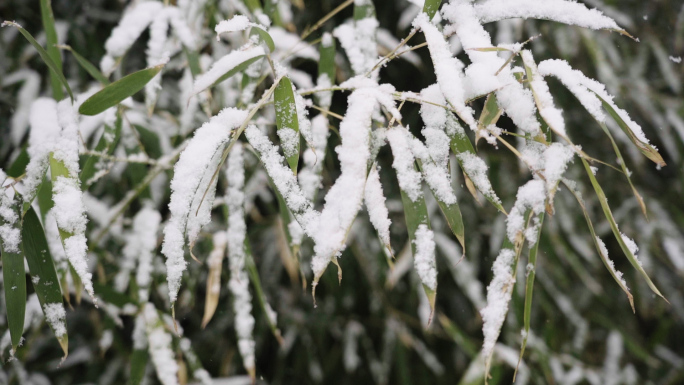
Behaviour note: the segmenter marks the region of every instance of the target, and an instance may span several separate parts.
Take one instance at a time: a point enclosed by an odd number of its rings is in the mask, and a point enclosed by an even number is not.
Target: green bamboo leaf
[[[275,26],[283,27],[283,23],[277,6],[277,2],[271,1],[265,1],[264,6],[264,10],[267,15],[272,21]]]
[[[564,184],[577,200],[583,213],[598,253],[604,265],[616,282],[625,293],[626,294],[633,311],[635,311],[633,297],[628,288],[623,283],[621,279],[616,274],[615,270],[610,265],[607,255],[604,254],[598,242],[598,237],[595,231],[594,227],[583,200],[581,194],[577,189],[575,183],[563,180]]]
[[[17,157],[12,163],[8,169],[7,167],[6,174],[11,177],[16,178],[22,176],[25,172],[26,167],[30,160],[26,147],[25,146]]]
[[[130,374],[128,384],[131,385],[140,385],[145,374],[145,370],[149,359],[149,354],[147,349],[137,349],[132,352],[130,359]]]
[[[57,304],[62,305],[62,294],[60,288],[59,282],[52,257],[50,253],[43,228],[33,208],[29,208],[24,217],[21,234],[22,234],[23,247],[30,273],[38,299],[43,309],[48,305],[52,305]],[[68,355],[68,336],[65,331],[64,334],[60,335],[55,334],[63,350],[65,357]],[[50,327],[56,332],[51,322]]]
[[[56,45],[58,42],[55,26],[55,22],[50,0],[40,0],[41,16],[42,22],[45,32],[46,38],[47,52],[56,65],[60,72],[62,71],[62,62],[60,53]],[[53,98],[58,101],[64,98],[63,91],[61,87],[60,80],[54,73],[50,73],[50,77],[53,94]]]
[[[10,334],[12,347],[12,351],[15,352],[17,347],[20,345],[23,331],[26,302],[26,280],[24,262],[24,255],[19,249],[18,252],[11,252],[6,249],[6,246],[0,238],[0,250],[2,254],[2,264],[3,280],[8,327]],[[20,216],[19,208],[18,204],[12,204],[11,209],[19,219]],[[12,226],[16,231],[20,231],[21,223],[18,218]],[[3,195],[5,191],[0,191]]]
[[[252,13],[254,13],[254,12],[262,9],[260,0],[243,0],[245,4]]]
[[[478,135],[476,139],[476,145],[481,137],[479,134],[479,130],[485,130],[489,125],[496,124],[502,113],[502,110],[499,108],[497,99],[495,93],[490,93],[485,100],[485,104],[480,116],[478,123]]]
[[[335,69],[336,43],[334,38],[329,34],[330,39],[328,39],[330,44],[328,45],[321,43],[319,47],[319,52],[318,75],[320,76],[324,74],[327,75],[331,83],[334,84],[335,80]],[[327,39],[323,39],[324,42]]]
[[[94,150],[99,153],[103,153],[108,155],[112,155],[120,139],[121,135],[122,121],[121,112],[119,109],[115,123],[113,127],[107,124],[104,125],[104,130]],[[92,179],[96,172],[96,165],[101,159],[97,156],[90,156],[86,155],[86,159],[80,175],[81,183],[85,186],[90,186],[91,184],[90,180]]]
[[[432,20],[435,15],[438,11],[441,3],[441,0],[426,0],[422,11],[427,14],[429,19]]]
[[[254,286],[255,292],[264,315],[273,335],[282,346],[283,340],[279,329],[273,319],[271,319],[270,314],[272,310],[266,298],[261,285],[257,267],[254,262],[249,241],[245,238],[245,268],[248,273],[253,286]]]
[[[607,111],[629,138],[645,156],[661,167],[666,165],[662,157],[654,147],[647,143],[643,142],[635,136],[631,129],[610,104],[608,103],[597,94],[596,95],[602,102],[604,109]]]
[[[164,63],[156,66],[141,70],[128,75],[119,80],[108,85],[87,99],[79,108],[79,113],[83,115],[96,115],[117,104],[141,90],[150,80],[160,72],[164,65]]]
[[[299,155],[299,128],[297,112],[292,84],[289,78],[285,76],[281,78],[274,92],[274,103],[276,116],[276,120],[278,133],[281,139],[281,145],[288,163],[296,176],[298,167]]]
[[[665,297],[660,292],[643,268],[640,263],[626,245],[619,230],[609,206],[604,192],[600,185],[593,174],[588,163],[585,159],[582,159],[583,164],[597,195],[605,216],[609,223],[612,231],[618,243],[632,265],[644,278],[652,291],[669,303]]]
[[[183,49],[187,58],[188,62],[188,66],[192,75],[194,79],[201,73],[201,69],[199,61],[199,53],[196,51],[187,49],[184,45]]]
[[[139,138],[145,153],[151,158],[155,159],[159,159],[163,154],[163,152],[158,134],[142,126],[138,125],[133,125],[137,132],[138,132]]]
[[[70,51],[73,55],[77,62],[89,75],[102,84],[106,86],[110,84],[109,80],[98,68],[77,52],[69,45],[57,45],[57,49],[58,48]]]
[[[355,21],[361,20],[367,18],[374,18],[376,15],[376,11],[374,6],[372,0],[366,0],[358,1],[358,0],[354,2],[354,6],[353,17]]]
[[[411,247],[412,253],[415,257],[416,253],[415,234],[419,226],[423,224],[430,227],[427,208],[425,202],[424,197],[420,196],[416,201],[412,201],[402,189],[401,194],[409,240]],[[431,312],[429,319],[428,324],[431,322],[434,312],[436,300],[436,291],[423,284],[423,288],[430,304]]]
[[[51,180],[47,176],[47,171],[38,189],[37,198],[42,220],[45,220],[45,217],[50,209],[55,205],[52,199],[52,184]],[[30,206],[25,207],[24,214],[28,209]]]
[[[518,364],[516,367],[514,377],[514,382],[520,363],[522,360],[527,343],[530,329],[532,304],[534,284],[536,271],[538,251],[541,238],[544,217],[546,213],[542,212],[536,216],[539,223],[539,228],[537,232],[537,239],[533,246],[529,250],[525,291],[525,299],[523,320],[524,330],[520,353]]]
[[[259,27],[255,26],[251,29],[251,32],[258,34],[261,40],[266,43],[267,47],[268,47],[270,52],[273,52],[275,49],[275,45],[273,40],[269,33],[265,30]]]
[[[482,48],[473,48],[469,49],[472,50],[480,52],[514,52],[510,49],[501,47],[486,47]]]
[[[4,21],[1,26],[11,26],[16,27],[19,31],[36,50],[38,51],[39,55],[43,61],[50,69],[66,89],[69,95],[72,102],[73,102],[74,98],[70,87],[60,68],[54,61],[41,45],[35,40],[31,34],[18,24],[14,22],[8,21]]]

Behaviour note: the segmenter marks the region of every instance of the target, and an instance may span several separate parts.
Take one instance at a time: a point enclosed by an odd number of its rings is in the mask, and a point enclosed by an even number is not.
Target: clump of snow
[[[6,175],[2,169],[0,169],[0,241],[2,241],[3,251],[11,253],[20,253],[21,236],[20,232],[20,228],[17,223],[19,219],[18,210],[18,201],[15,197],[14,190],[5,186],[8,181]]]
[[[680,57],[668,56],[669,60],[673,62],[678,64],[682,63],[682,57]]]
[[[597,236],[596,239],[596,243],[598,244],[601,258],[605,261],[620,283],[627,289],[627,285],[622,272],[618,271],[615,267],[614,261],[609,258],[608,251],[603,241]]]
[[[448,205],[452,205],[457,203],[457,199],[452,187],[450,177],[446,168],[439,167],[432,159],[426,146],[418,139],[414,137],[410,142],[410,147],[413,154],[416,158],[420,160],[422,169],[422,174],[429,187],[434,193],[436,198],[440,201]]]
[[[52,150],[52,147],[59,137],[61,130],[58,123],[57,114],[57,103],[51,98],[38,98],[31,105],[29,120],[31,128],[29,132],[29,144],[27,149],[30,159],[26,169],[26,175],[22,181],[24,188],[24,202],[32,201],[36,194],[37,188],[41,183],[49,164],[49,154]]]
[[[627,247],[630,252],[634,257],[637,261],[638,265],[643,267],[642,262],[638,257],[637,254],[639,250],[639,249],[635,241],[624,234],[620,233],[622,239],[624,243]]]
[[[511,249],[502,249],[495,261],[492,267],[494,275],[492,280],[487,289],[487,306],[480,311],[483,322],[483,327],[484,341],[482,354],[488,360],[492,353],[497,340],[507,313],[513,287],[516,280],[513,268],[516,255],[515,251]]]
[[[376,34],[379,25],[378,20],[374,17],[368,17],[343,24],[335,28],[333,34],[340,42],[350,62],[353,71],[355,75],[363,75],[372,69],[379,59],[377,51]]]
[[[246,61],[265,55],[264,49],[260,46],[253,46],[243,49],[235,50],[231,52],[212,64],[211,68],[205,73],[197,77],[194,83],[192,94],[197,94],[211,86],[224,75],[239,65]]]
[[[241,15],[234,15],[231,19],[227,20],[223,20],[218,23],[215,27],[215,31],[217,35],[218,40],[221,33],[226,33],[242,31],[246,29],[251,25],[250,21],[247,16]]]
[[[50,326],[53,330],[56,337],[59,338],[67,333],[66,326],[66,313],[64,307],[62,303],[49,303],[44,305],[43,310],[46,320]]]
[[[546,192],[544,182],[536,179],[529,181],[518,189],[515,203],[506,221],[508,239],[515,244],[519,234],[525,231],[525,237],[530,244],[536,243],[537,232],[539,229],[539,223],[536,223],[537,219],[535,217],[535,223],[526,230],[525,213],[529,208],[535,215],[542,213],[545,209],[545,204]]]
[[[170,301],[175,302],[180,286],[182,275],[186,267],[184,256],[185,234],[187,230],[188,242],[193,243],[201,227],[210,221],[210,209],[212,205],[215,188],[210,188],[209,183],[223,148],[227,142],[233,130],[240,126],[247,116],[247,111],[232,108],[226,108],[201,126],[195,133],[174,167],[174,176],[171,182],[172,195],[169,207],[172,216],[164,229],[164,241],[161,252],[166,256],[167,276]],[[200,201],[207,188],[210,192],[200,208],[200,212],[195,215]]]
[[[389,229],[391,222],[387,208],[385,204],[385,199],[379,177],[378,167],[376,166],[371,168],[366,181],[364,196],[364,202],[367,208],[369,214],[370,220],[374,227],[378,232],[379,238],[384,245],[390,245],[390,233]]]
[[[415,247],[414,266],[423,284],[432,290],[435,291],[437,287],[437,275],[435,255],[435,248],[434,233],[424,224],[420,224],[416,231],[414,243]]]
[[[415,168],[415,159],[410,146],[410,134],[404,127],[395,127],[387,131],[387,138],[390,144],[393,156],[393,161],[392,165],[396,172],[400,187],[407,195],[414,202],[422,196],[421,181],[421,174]]]
[[[531,76],[529,83],[533,91],[534,95],[540,114],[553,131],[562,136],[566,136],[565,123],[560,110],[555,107],[552,97],[547,84],[540,74],[530,50],[523,50],[521,54],[525,66],[530,70]]]
[[[468,152],[457,154],[457,158],[458,158],[462,167],[477,189],[479,191],[486,197],[499,204],[502,203],[494,191],[487,175],[488,167],[484,161],[476,155]]]
[[[172,336],[165,330],[164,325],[160,319],[153,304],[145,304],[143,315],[145,319],[149,354],[157,373],[158,378],[163,385],[178,385],[178,366],[171,346],[172,342]]]

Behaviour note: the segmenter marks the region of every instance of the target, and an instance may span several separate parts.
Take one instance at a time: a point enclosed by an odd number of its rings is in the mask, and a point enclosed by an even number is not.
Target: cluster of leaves
[[[248,205],[245,266],[254,294],[256,372],[241,359],[230,290],[212,291],[234,272],[209,261],[209,255],[224,247],[215,235],[230,226],[225,177],[220,166],[206,172],[219,187],[209,223],[189,245],[192,256],[205,263],[190,262],[177,300],[170,302],[160,246],[155,250],[150,297],[161,317],[147,331],[159,328],[169,334],[180,383],[199,376],[202,367],[218,378],[247,373],[270,383],[312,382],[417,383],[482,383],[488,360],[480,355],[482,321],[479,315],[494,258],[503,247],[516,250],[517,283],[512,289],[511,311],[501,334],[489,383],[509,383],[517,369],[517,383],[575,383],[582,380],[592,383],[677,383],[683,380],[684,260],[681,154],[684,144],[684,102],[681,87],[684,67],[675,60],[684,53],[684,8],[670,2],[619,6],[594,0],[585,2],[602,9],[642,42],[637,44],[616,33],[589,31],[545,21],[504,20],[493,25],[499,44],[510,44],[541,35],[528,44],[536,60],[563,57],[587,75],[602,82],[663,152],[640,141],[606,101],[602,101],[612,120],[597,122],[560,83],[549,83],[566,120],[573,143],[581,144],[582,158],[568,169],[565,177],[585,183],[560,185],[552,207],[536,216],[541,227],[535,244],[511,243],[505,229],[505,208],[513,206],[517,188],[531,176],[514,145],[516,126],[499,110],[494,93],[468,102],[478,112],[480,128],[496,124],[503,129],[497,150],[464,136],[451,141],[453,153],[475,152],[489,164],[489,178],[502,203],[480,194],[452,155],[449,171],[459,203],[450,206],[426,193],[424,200],[410,200],[391,171],[392,153],[385,145],[375,156],[392,223],[389,245],[379,240],[370,218],[361,211],[348,230],[344,252],[332,260],[345,275],[342,283],[332,270],[314,276],[309,266],[315,246],[307,240],[297,243],[290,224],[301,214],[287,207],[286,192],[263,172],[259,151],[245,152],[246,180],[253,183]],[[80,182],[89,197],[87,236],[96,297],[81,296],[81,276],[71,267],[53,266],[44,229],[52,201],[51,181],[70,172],[54,158],[36,197],[37,206],[17,205],[23,253],[2,252],[5,334],[2,353],[11,349],[18,359],[7,363],[0,382],[21,383],[139,383],[144,378],[155,382],[152,360],[132,340],[135,319],[146,307],[133,279],[124,290],[115,289],[114,280],[124,269],[122,257],[135,216],[149,206],[167,218],[173,165],[192,137],[191,131],[229,105],[244,108],[250,113],[215,158],[223,163],[251,120],[272,134],[287,128],[300,132],[294,76],[251,66],[255,63],[287,62],[290,72],[311,79],[326,73],[334,86],[355,72],[330,46],[319,45],[325,32],[350,19],[376,18],[396,36],[412,36],[416,45],[402,52],[403,43],[378,39],[381,54],[380,79],[400,90],[417,93],[436,81],[429,53],[401,20],[417,15],[421,8],[410,2],[338,2],[207,1],[203,5],[197,34],[204,45],[176,50],[169,63],[145,68],[145,35],[118,62],[114,83],[95,66],[112,23],[119,20],[120,4],[94,2],[88,10],[75,10],[66,2],[55,2],[56,23],[48,0],[41,0],[40,7],[10,3],[5,17],[18,20],[2,30],[0,49],[5,57],[0,124],[12,130],[1,131],[0,163],[9,177],[2,189],[20,189],[28,160],[26,126],[21,117],[38,94],[79,100],[78,90],[97,89],[80,100],[79,114],[90,117],[114,108],[117,117],[113,125],[101,124],[82,139]],[[214,26],[236,14],[247,14],[254,23],[250,31],[222,35],[234,52],[253,35],[264,52],[229,68],[204,87],[178,97],[185,71],[195,78],[212,73],[206,62],[218,62],[226,53],[225,42],[212,43]],[[333,132],[323,148],[322,192],[341,175],[334,148],[340,144],[339,124],[346,110],[346,88],[332,87],[336,91],[329,106],[310,91]],[[436,238],[439,293],[426,286],[411,269],[415,233],[421,224],[431,226]],[[53,333],[29,304],[34,293],[41,306],[66,300],[68,334]],[[413,94],[398,94],[404,127],[422,127]],[[161,90],[152,105],[138,102],[136,93],[161,73]],[[298,140],[295,151],[284,154],[294,174],[301,170],[300,158],[315,144]],[[632,291],[625,288],[595,239],[602,238]],[[525,70],[524,84],[531,83],[533,69],[516,54],[510,60]],[[621,234],[631,234],[640,246],[640,264]],[[182,116],[192,103],[199,106],[184,129]],[[256,25],[266,13],[279,33]],[[423,10],[434,17],[441,2],[426,1]],[[542,143],[559,134],[547,126]],[[377,127],[392,125],[396,119],[380,118]],[[168,322],[167,310],[172,304],[176,321]],[[652,293],[663,294],[670,303],[654,300]],[[303,42],[291,45],[286,39],[298,35]],[[198,184],[197,196],[208,195]],[[60,365],[60,344],[66,359]]]

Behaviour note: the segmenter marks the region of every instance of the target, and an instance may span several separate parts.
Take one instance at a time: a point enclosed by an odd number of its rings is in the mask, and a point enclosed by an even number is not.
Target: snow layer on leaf
[[[175,35],[188,50],[196,50],[197,44],[197,40],[193,31],[189,26],[186,18],[187,14],[182,13],[178,7],[168,6],[165,9],[170,23],[173,28],[174,37]]]
[[[138,212],[133,219],[133,224],[131,232],[127,236],[127,243],[123,250],[124,259],[131,261],[131,269],[126,272],[125,282],[128,283],[128,276],[137,263],[137,268],[135,271],[136,282],[139,289],[139,296],[142,301],[147,301],[149,294],[149,287],[151,282],[152,264],[155,249],[157,245],[157,233],[161,220],[161,216],[159,212],[149,207],[145,207]],[[125,286],[122,282],[118,289],[125,290]]]
[[[516,279],[513,271],[513,267],[516,255],[512,249],[502,249],[492,266],[493,278],[487,289],[487,306],[480,311],[483,322],[483,332],[484,336],[483,353],[483,357],[490,357],[500,333],[504,321],[507,313],[514,283]]]
[[[479,191],[486,197],[491,199],[496,203],[501,204],[500,200],[494,191],[487,175],[488,167],[484,160],[474,154],[468,152],[464,152],[457,155],[457,157],[460,161],[465,173],[467,174],[477,189]]]
[[[60,301],[60,303],[49,303],[44,305],[43,310],[46,320],[53,330],[56,337],[59,338],[67,333],[66,326],[66,313],[63,305]]]
[[[371,223],[378,232],[380,240],[386,245],[390,245],[390,232],[389,228],[391,223],[389,216],[388,210],[385,204],[385,199],[379,177],[378,166],[371,168],[366,181],[364,196],[364,201],[368,211]]]
[[[600,11],[596,9],[589,9],[583,4],[574,1],[558,0],[546,0],[542,1],[530,0],[490,0],[476,4],[474,8],[478,18],[482,23],[486,23],[513,18],[529,18],[550,20],[570,25],[574,25],[595,30],[604,29],[612,29],[617,30],[621,29],[614,20],[606,16]]]
[[[445,39],[441,32],[431,23],[425,13],[421,13],[414,21],[414,27],[421,29],[425,36],[434,66],[438,84],[444,96],[450,105],[454,108],[461,119],[473,130],[477,130],[477,122],[473,116],[474,111],[465,104],[465,96],[462,71],[464,66],[458,59],[453,56]]]
[[[544,168],[543,174],[546,179],[546,188],[549,193],[555,188],[558,182],[559,182],[568,166],[568,163],[573,159],[575,152],[571,147],[555,142],[545,149],[543,154]]]
[[[457,200],[452,187],[450,177],[447,171],[446,167],[443,168],[436,165],[432,160],[426,146],[418,139],[414,137],[410,142],[411,151],[415,157],[421,161],[422,165],[422,173],[425,180],[435,195],[438,200],[448,205],[456,204]]]
[[[544,76],[552,75],[558,78],[579,100],[592,116],[601,122],[605,121],[602,109],[602,104],[597,95],[613,108],[617,114],[627,125],[638,140],[649,145],[649,142],[640,126],[630,118],[626,111],[619,108],[613,101],[613,96],[607,93],[604,85],[593,79],[589,78],[578,70],[573,70],[566,61],[557,59],[543,61],[539,65],[539,71]]]
[[[57,104],[52,98],[38,98],[32,103],[29,121],[31,128],[29,132],[29,144],[27,149],[30,159],[26,169],[26,175],[22,181],[24,188],[25,201],[31,201],[35,195],[49,164],[49,154],[52,150],[54,144],[59,137],[61,129],[58,124],[57,115]]]
[[[536,242],[537,231],[539,230],[539,223],[535,223],[526,230],[525,213],[529,209],[536,215],[542,213],[545,209],[545,204],[546,192],[544,182],[540,180],[529,180],[525,185],[519,187],[516,197],[516,201],[506,221],[508,239],[515,244],[518,236],[525,230],[525,237],[531,245]]]
[[[609,267],[623,286],[627,289],[627,285],[622,272],[618,271],[615,267],[614,261],[610,259],[607,248],[602,240],[597,236],[596,240],[600,250],[601,256],[607,263]]]
[[[220,21],[215,27],[215,31],[218,36],[222,33],[226,33],[242,31],[248,28],[251,23],[248,17],[241,15],[234,15],[231,19],[225,20]]]
[[[125,53],[153,20],[163,9],[163,4],[159,2],[141,2],[129,7],[120,21],[117,27],[112,30],[112,33],[105,43],[106,54],[102,59],[99,66],[105,75],[111,74],[115,67],[115,61]]]
[[[421,174],[414,168],[415,160],[410,143],[410,135],[406,129],[402,127],[395,127],[387,131],[387,138],[391,147],[393,156],[393,161],[392,165],[396,172],[398,181],[401,189],[414,202],[422,196],[421,181]]]
[[[376,34],[379,23],[377,19],[373,17],[369,17],[343,24],[335,28],[333,35],[338,39],[348,58],[355,75],[363,75],[372,69],[378,61],[378,56],[376,38]]]
[[[561,111],[555,107],[552,96],[546,83],[540,74],[531,52],[528,50],[523,50],[521,54],[525,66],[530,69],[531,77],[529,84],[533,91],[540,114],[553,131],[566,137],[565,124]]]
[[[306,198],[313,201],[316,191],[321,187],[321,172],[323,168],[323,161],[325,157],[327,141],[329,133],[328,120],[324,114],[319,114],[311,120],[311,131],[312,139],[309,144],[314,148],[307,148],[303,154],[303,161],[304,165],[298,173],[297,177],[302,190]]]
[[[168,53],[164,51],[167,42],[169,25],[167,10],[162,10],[153,20],[150,26],[148,45],[147,50],[147,67],[153,67],[168,60],[167,55]],[[162,71],[159,71],[145,86],[145,100],[148,111],[152,110],[156,104],[157,98],[161,89],[161,81]]]
[[[193,86],[193,94],[196,94],[206,89],[212,85],[224,75],[242,63],[256,57],[265,55],[265,52],[261,46],[254,46],[245,49],[237,50],[231,52],[212,64],[211,68],[205,73],[197,77]]]
[[[4,252],[20,253],[21,236],[20,231],[20,227],[17,223],[19,216],[17,213],[17,206],[18,202],[15,196],[14,192],[11,188],[7,189],[5,185],[8,181],[3,170],[0,168],[0,238]]]
[[[233,108],[226,108],[198,129],[181,155],[174,168],[174,176],[171,182],[172,195],[169,205],[171,217],[164,229],[164,241],[161,252],[166,256],[167,278],[171,303],[175,302],[180,285],[182,274],[186,267],[186,262],[184,258],[184,239],[187,226],[190,240],[197,234],[202,225],[208,222],[212,199],[205,202],[200,208],[203,212],[193,215],[205,190],[200,187],[208,188],[208,182],[218,164],[214,162],[228,140],[233,130],[240,126],[247,116],[245,111]],[[210,188],[211,198],[216,189]]]
[[[434,233],[425,224],[421,224],[416,231],[414,243],[416,252],[414,258],[414,266],[423,284],[432,290],[435,291],[437,287],[437,275],[435,253],[435,248]]]
[[[345,237],[356,215],[362,204],[368,164],[370,157],[370,136],[373,111],[378,103],[394,115],[400,115],[396,109],[392,95],[394,88],[388,84],[379,86],[369,79],[352,78],[350,82],[355,82],[360,86],[348,98],[348,108],[345,117],[340,124],[339,132],[341,137],[342,144],[336,148],[341,168],[341,174],[329,191],[325,198],[325,205],[322,211],[314,237],[315,245],[314,249],[315,255],[312,260],[312,267],[315,277],[320,277],[330,261],[344,246]]]

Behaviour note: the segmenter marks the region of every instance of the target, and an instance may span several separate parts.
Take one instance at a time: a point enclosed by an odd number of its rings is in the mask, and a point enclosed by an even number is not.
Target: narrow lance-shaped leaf
[[[607,199],[603,190],[593,174],[587,161],[582,159],[583,164],[598,197],[599,202],[603,210],[604,214],[610,225],[612,231],[618,243],[632,265],[644,278],[652,291],[666,301],[667,300],[660,292],[643,268],[640,263],[629,248],[625,243],[616,223],[607,201]]]
[[[254,262],[249,241],[245,238],[245,267],[254,287],[259,303],[266,318],[266,320],[272,333],[279,343],[282,345],[283,341],[280,330],[277,326],[277,321],[275,318],[275,313],[269,305],[261,285],[257,267]]]
[[[119,110],[113,127],[108,124],[105,124],[103,133],[94,150],[96,152],[108,155],[112,155],[118,143],[121,136],[122,121],[121,110]],[[87,156],[82,170],[80,176],[81,183],[85,186],[88,186],[92,184],[91,180],[96,173],[96,164],[102,159],[97,156]]]
[[[330,39],[324,38],[320,45],[319,52],[318,75],[327,75],[332,84],[335,80],[335,67],[336,43],[334,38],[329,34]]]
[[[538,253],[545,213],[542,212],[536,216],[539,223],[539,228],[537,232],[537,241],[530,247],[529,251],[528,264],[526,269],[527,273],[525,291],[525,299],[523,321],[524,329],[518,365],[516,368],[514,376],[514,381],[527,344],[530,329],[531,319],[532,303]]]
[[[6,174],[11,177],[17,178],[24,174],[27,166],[30,160],[26,147],[24,147],[18,156],[6,170]]]
[[[269,49],[270,52],[273,52],[275,49],[275,45],[273,40],[269,33],[265,30],[257,26],[252,25],[251,34],[255,33],[258,34],[260,39],[266,44]]]
[[[43,26],[46,38],[47,52],[56,65],[60,72],[62,71],[62,62],[60,53],[56,45],[58,43],[58,39],[55,27],[55,22],[50,0],[40,0],[41,16]],[[58,77],[55,73],[50,73],[50,78],[53,94],[53,98],[58,101],[64,98],[64,96],[60,81]]]
[[[441,3],[441,0],[425,0],[424,6],[422,11],[428,15],[429,19],[433,18],[437,12]]]
[[[207,264],[209,269],[207,277],[205,304],[204,313],[202,321],[202,328],[205,328],[213,316],[218,305],[221,285],[221,275],[223,264],[223,260],[225,256],[227,248],[227,237],[225,232],[216,232],[213,236],[213,248],[207,260]]]
[[[282,77],[274,93],[274,103],[276,115],[277,133],[281,141],[281,146],[290,167],[295,175],[297,174],[298,163],[299,159],[299,126],[294,94],[291,81],[288,77]]]
[[[242,50],[235,50],[226,55],[214,63],[210,69],[205,73],[197,77],[193,86],[193,96],[220,83],[236,74],[246,70],[249,66],[265,56],[265,52],[261,46],[257,46]]]
[[[29,208],[23,219],[22,233],[23,246],[32,281],[43,311],[51,314],[46,314],[46,318],[63,350],[65,357],[68,353],[68,336],[66,330],[66,321],[64,317],[64,310],[59,282],[52,257],[50,253],[43,228],[33,208]]]
[[[73,55],[79,65],[90,75],[99,82],[104,85],[109,85],[110,83],[109,79],[94,65],[89,61],[77,52],[69,45],[59,45],[58,48],[70,51]]]
[[[108,85],[87,99],[79,108],[79,113],[83,115],[96,115],[116,105],[139,91],[155,76],[160,72],[164,65],[164,63],[156,66],[141,70],[128,75],[119,80]]]
[[[0,237],[0,250],[2,253],[2,260],[3,282],[5,297],[6,311],[12,346],[12,355],[21,343],[26,305],[26,282],[24,262],[24,257],[18,245],[7,245]],[[4,208],[11,210],[15,218],[14,223],[7,223],[0,218],[0,224],[7,226],[11,226],[13,232],[20,233],[21,224],[18,203],[12,203],[9,207]],[[5,194],[5,187],[0,187],[0,194]]]
[[[39,55],[43,61],[51,70],[66,89],[73,103],[74,98],[70,87],[60,68],[54,61],[41,45],[35,40],[31,34],[18,24],[13,22],[8,21],[4,21],[1,26],[11,26],[16,27],[19,31],[36,50],[38,51]]]
[[[415,258],[417,249],[416,242],[416,233],[421,225],[429,226],[428,214],[426,204],[423,196],[421,196],[414,201],[412,201],[406,193],[402,189],[401,194],[407,229],[412,252]],[[435,307],[436,299],[436,289],[434,290],[423,283],[423,288],[430,304],[431,312],[429,319],[429,323],[431,322]]]
[[[594,244],[601,259],[607,269],[615,281],[626,294],[633,311],[635,311],[633,300],[633,297],[629,290],[623,281],[617,276],[616,271],[610,264],[608,260],[608,256],[604,254],[598,242],[598,238],[590,217],[586,209],[585,204],[581,196],[581,193],[576,188],[576,186],[573,181],[563,180],[563,182],[577,200],[582,210],[589,229],[594,242]]]

